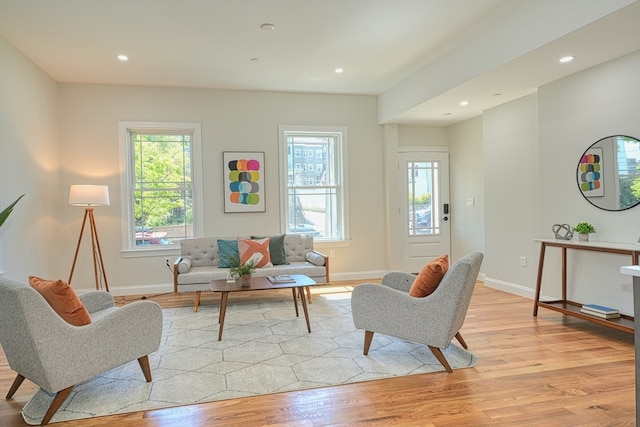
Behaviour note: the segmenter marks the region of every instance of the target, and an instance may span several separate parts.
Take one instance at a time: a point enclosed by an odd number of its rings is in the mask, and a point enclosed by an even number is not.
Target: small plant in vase
[[[585,222],[581,222],[576,225],[573,229],[574,232],[578,233],[578,240],[584,242],[589,241],[589,234],[597,232],[596,231],[595,227],[589,223]]]
[[[230,272],[230,276],[235,280],[242,286],[249,286],[251,281],[252,274],[255,270],[259,261],[250,259],[246,263],[242,264],[239,259],[235,262],[231,263]]]

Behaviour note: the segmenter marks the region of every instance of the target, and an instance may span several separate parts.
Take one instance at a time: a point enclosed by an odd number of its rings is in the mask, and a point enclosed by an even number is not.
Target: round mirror
[[[632,137],[621,135],[615,135],[601,139],[593,144],[584,152],[579,161],[577,171],[577,184],[584,198],[593,205],[604,210],[617,211],[625,210],[640,204],[640,140]]]

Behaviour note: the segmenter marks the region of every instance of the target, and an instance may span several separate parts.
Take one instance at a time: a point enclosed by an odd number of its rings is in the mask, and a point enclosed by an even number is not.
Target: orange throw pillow
[[[269,267],[273,266],[270,257],[269,245],[270,243],[270,237],[250,240],[238,240],[238,249],[240,257],[240,262],[242,265],[246,263],[250,260],[258,261],[256,267]]]
[[[91,318],[85,306],[68,283],[62,280],[58,280],[52,281],[33,276],[29,276],[29,284],[43,296],[60,317],[69,323],[76,326],[83,326],[91,323]]]
[[[448,254],[435,259],[424,266],[416,277],[410,289],[409,294],[410,296],[422,298],[432,294],[436,289],[449,267]]]

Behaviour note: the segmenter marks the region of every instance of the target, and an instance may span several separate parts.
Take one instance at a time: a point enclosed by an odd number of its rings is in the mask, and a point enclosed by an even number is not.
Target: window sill
[[[146,247],[143,249],[125,249],[121,250],[121,256],[124,258],[135,258],[150,257],[171,256],[175,256],[177,257],[180,253],[180,245],[159,245],[156,247]]]

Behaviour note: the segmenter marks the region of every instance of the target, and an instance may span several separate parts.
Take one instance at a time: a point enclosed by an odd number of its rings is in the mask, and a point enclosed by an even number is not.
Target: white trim
[[[340,143],[340,163],[336,172],[340,174],[340,177],[342,197],[337,201],[339,204],[343,213],[341,220],[343,233],[342,239],[338,240],[322,240],[318,239],[316,243],[337,243],[350,240],[349,186],[347,169],[348,161],[348,128],[345,126],[311,126],[289,125],[278,125],[279,163],[279,167],[280,171],[279,175],[280,195],[280,227],[283,232],[287,232],[287,217],[288,213],[287,200],[287,189],[288,169],[288,157],[286,146],[285,132],[317,134],[323,133],[332,134],[341,134]]]
[[[397,150],[398,153],[421,152],[436,152],[449,153],[449,148],[446,146],[399,146]]]
[[[191,156],[191,161],[193,185],[194,236],[200,236],[204,229],[204,210],[202,152],[202,143],[201,124],[194,122],[153,122],[119,121],[118,125],[120,157],[121,203],[121,212],[122,224],[121,228],[122,246],[121,253],[123,257],[152,256],[157,256],[173,254],[180,246],[176,244],[160,248],[136,248],[131,240],[132,236],[128,233],[128,227],[135,222],[130,216],[133,211],[130,198],[128,196],[133,186],[129,165],[133,161],[130,150],[128,150],[128,139],[130,130],[169,131],[183,130],[193,133]]]

